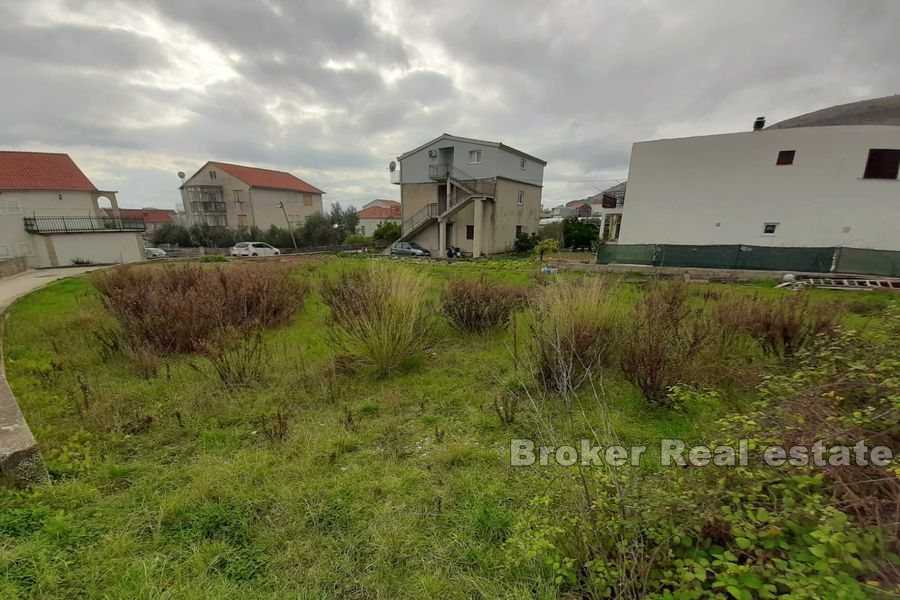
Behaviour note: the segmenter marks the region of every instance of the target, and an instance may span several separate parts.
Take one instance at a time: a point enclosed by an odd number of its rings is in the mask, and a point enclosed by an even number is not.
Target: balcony
[[[435,180],[445,180],[448,178],[450,171],[450,165],[446,163],[430,164],[429,167],[429,178]]]
[[[196,213],[226,213],[227,211],[226,203],[223,201],[193,201],[191,204],[192,211]]]
[[[143,232],[147,229],[143,218],[126,218],[83,216],[47,216],[43,217],[24,217],[24,231],[33,234],[89,233]]]

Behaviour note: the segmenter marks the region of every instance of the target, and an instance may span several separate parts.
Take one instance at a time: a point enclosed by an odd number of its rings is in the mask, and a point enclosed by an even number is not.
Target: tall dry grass
[[[321,290],[322,297],[331,310],[332,340],[336,348],[372,366],[381,376],[396,371],[419,357],[434,345],[438,336],[438,321],[435,303],[428,290],[427,275],[410,269],[384,265],[372,265],[366,269],[343,272],[336,277],[323,279]]]
[[[609,277],[593,277],[580,280],[560,280],[538,288],[529,302],[529,313],[531,340],[526,355],[537,381],[547,390],[566,394],[582,386],[590,375],[602,368],[614,364],[617,344],[615,337],[616,325],[621,313],[613,293],[617,280]]]
[[[307,285],[293,276],[288,266],[277,264],[210,266],[183,264],[160,267],[130,266],[93,273],[90,279],[100,294],[103,305],[119,321],[129,347],[149,350],[158,355],[198,352],[207,353],[219,343],[224,332],[232,332],[236,335],[248,335],[263,328],[284,324],[301,306],[308,290]]]

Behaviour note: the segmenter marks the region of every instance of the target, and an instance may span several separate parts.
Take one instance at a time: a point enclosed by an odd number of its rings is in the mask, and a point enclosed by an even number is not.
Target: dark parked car
[[[430,251],[413,242],[397,242],[392,246],[390,254],[398,256],[431,256]]]

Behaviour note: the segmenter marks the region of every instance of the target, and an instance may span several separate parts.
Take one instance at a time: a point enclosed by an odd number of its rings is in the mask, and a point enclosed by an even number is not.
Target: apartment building
[[[256,226],[262,229],[275,225],[282,228],[302,226],[309,215],[323,212],[322,199],[323,191],[287,172],[227,163],[210,161],[183,183],[180,189],[188,225],[203,225],[234,228]]]
[[[545,161],[502,143],[461,137],[446,133],[400,156],[392,164],[391,181],[401,187],[402,234],[401,241],[413,241],[428,249],[436,256],[443,255],[447,246],[459,247],[465,255],[479,256],[510,251],[518,233],[536,233],[541,213],[541,199]]]

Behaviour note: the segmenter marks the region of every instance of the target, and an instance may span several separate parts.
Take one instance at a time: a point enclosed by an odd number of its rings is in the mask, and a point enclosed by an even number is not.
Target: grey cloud
[[[586,196],[626,173],[632,142],[653,137],[718,133],[748,128],[756,115],[765,114],[771,122],[827,105],[900,91],[896,57],[900,51],[900,4],[892,0],[844,1],[755,0],[736,3],[706,0],[673,3],[662,0],[566,0],[550,3],[533,0],[458,0],[425,6],[414,0],[309,1],[269,0],[140,0],[130,1],[66,0],[63,6],[76,15],[93,15],[95,24],[23,26],[16,7],[0,7],[0,76],[16,93],[5,97],[0,120],[0,139],[15,146],[109,149],[107,172],[116,172],[115,157],[178,157],[187,172],[211,158],[288,168],[329,191],[329,200],[360,202],[375,196],[398,197],[397,188],[388,185],[384,165],[396,155],[444,131],[502,141],[548,160],[544,204]],[[163,41],[105,25],[108,15],[144,15],[176,33],[210,47],[237,73],[236,78],[206,87],[154,87],[153,82],[129,83],[122,73],[161,72],[180,58]],[[164,189],[175,186],[169,170],[148,163],[146,169],[122,170],[123,204],[158,202]],[[389,3],[399,28],[396,34],[382,30],[374,15],[382,2]],[[184,122],[134,127],[176,109]]]

